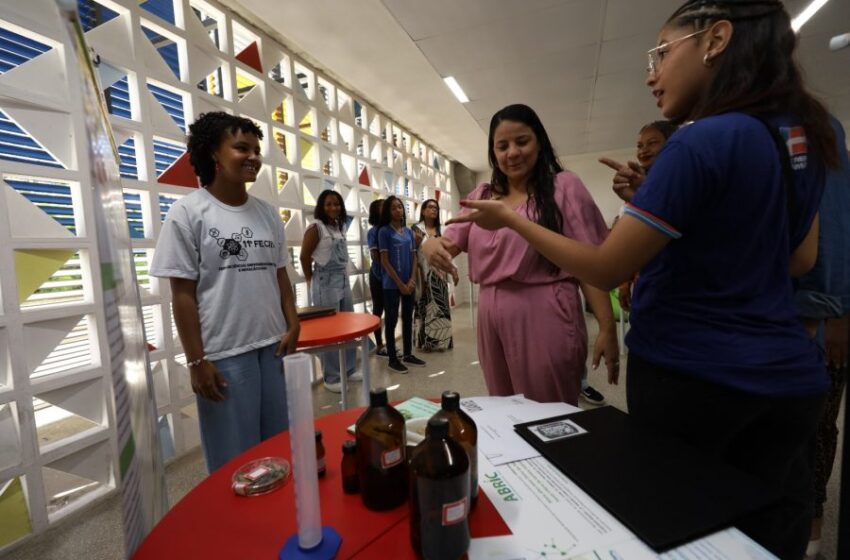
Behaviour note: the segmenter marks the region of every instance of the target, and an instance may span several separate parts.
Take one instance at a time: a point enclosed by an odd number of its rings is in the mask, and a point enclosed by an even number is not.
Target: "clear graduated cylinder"
[[[286,384],[291,448],[298,531],[298,544],[301,549],[308,550],[318,546],[322,540],[322,531],[318,484],[316,445],[311,386],[312,374],[312,357],[303,353],[297,353],[283,357]]]

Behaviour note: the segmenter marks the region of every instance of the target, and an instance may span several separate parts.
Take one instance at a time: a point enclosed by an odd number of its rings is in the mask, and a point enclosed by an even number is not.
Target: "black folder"
[[[515,425],[516,432],[656,552],[661,552],[733,525],[744,516],[776,501],[777,497],[761,481],[674,437],[657,433],[643,426],[618,409],[608,406],[596,409]],[[560,419],[572,421],[588,432],[571,435],[569,426],[559,424]]]
[[[296,309],[298,318],[303,320],[333,315],[337,313],[336,307],[326,306],[308,306],[306,307],[299,307]]]

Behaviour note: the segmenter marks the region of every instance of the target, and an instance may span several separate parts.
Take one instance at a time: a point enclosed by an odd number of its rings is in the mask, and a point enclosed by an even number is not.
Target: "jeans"
[[[213,362],[227,382],[228,386],[220,390],[226,399],[217,403],[197,395],[196,399],[199,417],[201,441],[207,469],[211,473],[236,456],[265,440],[288,428],[288,414],[282,358],[275,356],[276,344]]]
[[[401,303],[401,312],[403,347],[403,356],[412,355],[412,341],[414,298],[414,294],[404,295],[397,289],[384,289],[385,319],[385,331],[387,352],[390,359],[398,358],[395,337],[395,331],[399,316],[399,303]]]
[[[314,274],[311,284],[313,305],[335,307],[340,311],[354,311],[353,299],[349,281],[345,269],[334,270],[328,269],[321,271],[317,270]],[[340,369],[339,354],[336,349],[319,354],[325,383],[338,383],[340,379]],[[345,358],[347,377],[353,373],[356,365],[356,349],[349,347],[345,351]]]

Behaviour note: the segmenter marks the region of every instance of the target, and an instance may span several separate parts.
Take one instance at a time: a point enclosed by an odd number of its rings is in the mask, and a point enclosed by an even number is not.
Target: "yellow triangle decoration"
[[[28,510],[20,478],[16,478],[8,484],[5,490],[0,486],[0,517],[3,521],[0,525],[0,547],[7,545],[31,533],[32,529],[29,517]]]
[[[313,143],[303,139],[300,139],[301,157],[301,166],[306,169],[315,170],[319,170],[319,164],[317,151],[316,147]]]
[[[15,267],[17,278],[19,304],[24,302],[75,254],[75,250],[60,249],[56,250],[15,250]]]

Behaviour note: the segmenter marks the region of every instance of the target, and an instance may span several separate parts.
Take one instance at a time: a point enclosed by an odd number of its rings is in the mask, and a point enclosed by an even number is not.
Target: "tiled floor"
[[[470,310],[463,307],[454,311],[454,324],[455,348],[450,351],[418,355],[427,362],[426,368],[411,368],[410,374],[402,375],[388,372],[385,359],[371,357],[372,386],[384,386],[390,390],[390,400],[403,400],[413,396],[438,397],[442,391],[450,389],[460,392],[462,396],[487,394],[478,360]],[[84,514],[69,520],[39,538],[24,544],[4,557],[10,560],[64,560],[69,558],[92,560],[118,560],[123,554],[120,520],[120,504],[117,497],[111,497]],[[175,503],[206,475],[199,450],[195,451],[167,466],[167,481],[171,503]],[[829,486],[830,499],[826,509],[822,558],[828,560],[835,559],[839,468],[837,464]],[[608,386],[601,368],[598,372],[591,372],[590,383],[604,394],[611,405],[626,410],[624,373],[618,386]],[[314,413],[320,416],[340,410],[340,396],[327,391],[320,384],[314,387]],[[360,383],[352,383],[350,390],[350,406],[360,406],[363,402]],[[588,321],[588,330],[592,341],[597,330],[595,322],[591,317]]]

